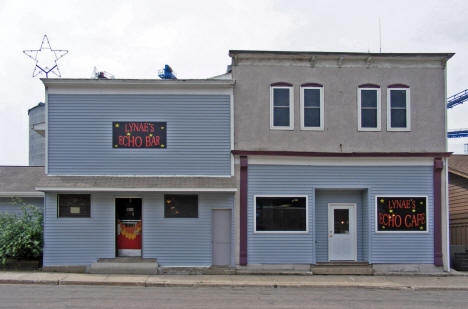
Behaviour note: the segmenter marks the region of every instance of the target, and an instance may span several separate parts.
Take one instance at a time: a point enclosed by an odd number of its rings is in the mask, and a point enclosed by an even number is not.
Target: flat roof
[[[354,52],[341,52],[319,51],[282,51],[260,50],[229,50],[229,56],[233,56],[242,54],[265,55],[288,56],[302,56],[306,57],[317,56],[345,56],[368,57],[391,57],[414,58],[443,58],[448,60],[456,54],[454,53],[376,53]]]
[[[99,85],[106,86],[104,85],[115,86],[123,85],[142,86],[160,85],[163,86],[191,86],[228,87],[232,87],[235,81],[223,79],[104,79],[82,78],[41,78],[41,80],[45,86],[57,86],[76,85],[80,86],[93,85]]]

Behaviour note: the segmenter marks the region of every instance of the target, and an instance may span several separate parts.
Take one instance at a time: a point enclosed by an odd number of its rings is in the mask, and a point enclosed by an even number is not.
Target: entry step
[[[146,275],[157,274],[159,266],[156,259],[149,258],[131,257],[118,257],[116,258],[101,258],[96,262],[88,266],[86,272],[94,274],[135,274]]]
[[[316,265],[312,265],[311,268],[312,274],[317,275],[372,275],[374,272],[372,265],[364,262],[330,262],[328,263],[317,263]]]

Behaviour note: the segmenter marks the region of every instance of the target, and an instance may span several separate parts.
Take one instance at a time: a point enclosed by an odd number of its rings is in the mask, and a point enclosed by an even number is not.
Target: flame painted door
[[[116,198],[116,216],[117,238],[117,256],[141,256],[142,242],[142,199],[140,198]]]

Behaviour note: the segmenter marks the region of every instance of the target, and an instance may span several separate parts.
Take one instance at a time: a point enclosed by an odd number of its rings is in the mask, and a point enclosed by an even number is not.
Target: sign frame
[[[375,204],[375,210],[374,208],[375,213],[374,217],[375,223],[374,228],[375,226],[375,233],[380,234],[430,234],[430,219],[431,219],[429,211],[429,199],[428,195],[422,195],[414,194],[416,195],[400,194],[375,194],[374,198]],[[426,209],[426,230],[422,231],[394,231],[390,230],[386,231],[378,231],[378,197],[386,197],[390,198],[395,197],[421,198],[426,198],[425,211]]]
[[[122,121],[116,120],[118,121],[112,121],[111,144],[112,149],[115,150],[123,149],[128,150],[135,150],[133,149],[142,150],[142,149],[149,150],[159,149],[163,150],[167,149],[167,121],[136,121],[120,120]],[[116,147],[114,131],[117,123],[119,125],[125,123],[144,123],[163,124],[164,129],[164,144],[160,144],[160,146],[158,147],[124,147],[126,146],[119,147],[121,146]],[[130,135],[130,133],[127,134]]]

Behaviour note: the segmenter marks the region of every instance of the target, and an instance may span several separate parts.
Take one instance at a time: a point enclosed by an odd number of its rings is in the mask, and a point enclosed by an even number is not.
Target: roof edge
[[[123,85],[134,86],[196,86],[204,87],[203,86],[217,87],[215,86],[224,87],[234,87],[234,80],[206,79],[182,79],[170,80],[148,79],[100,79],[78,78],[41,78],[41,80],[45,86],[91,86],[89,85],[98,86],[119,86]]]
[[[319,51],[283,51],[261,50],[229,50],[229,56],[232,57],[236,55],[245,54],[252,54],[257,55],[266,54],[282,56],[347,56],[345,55],[351,56],[374,57],[390,57],[413,58],[440,58],[448,60],[453,57],[455,53],[448,52],[444,53],[377,53],[355,52],[341,52]]]

